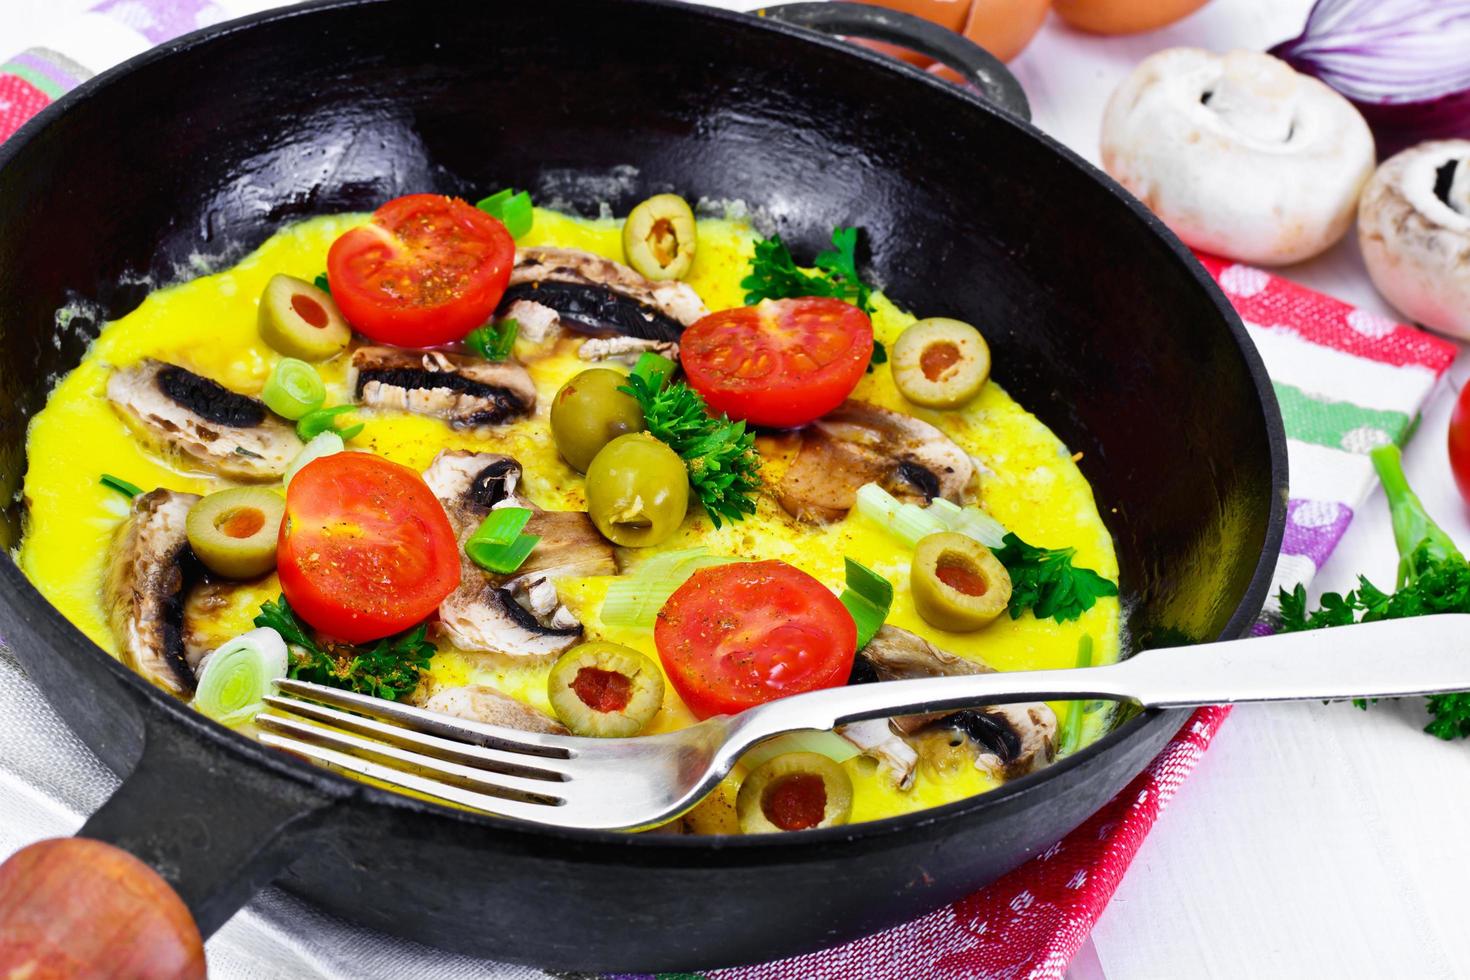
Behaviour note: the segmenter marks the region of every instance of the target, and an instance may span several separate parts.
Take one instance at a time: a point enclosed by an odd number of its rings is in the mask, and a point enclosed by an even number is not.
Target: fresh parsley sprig
[[[435,648],[426,638],[426,625],[422,624],[405,633],[380,640],[370,647],[358,647],[345,644],[329,644],[325,649],[313,638],[282,594],[277,600],[264,602],[254,621],[255,626],[272,628],[280,634],[291,650],[290,677],[395,701],[417,688],[421,672],[427,669]]]
[[[751,306],[763,300],[813,296],[830,297],[852,303],[867,312],[872,312],[871,296],[872,290],[861,278],[856,266],[857,227],[837,227],[832,234],[834,249],[820,253],[814,261],[818,274],[808,273],[797,266],[788,248],[778,235],[756,242],[749,273],[739,284],[746,290],[745,303]]]
[[[648,432],[665,443],[685,461],[691,486],[717,529],[725,519],[734,523],[755,512],[754,496],[760,488],[759,457],[754,444],[754,435],[743,422],[734,422],[723,416],[713,418],[700,395],[683,382],[665,385],[667,374],[643,358],[620,390],[635,398],[642,409]]]
[[[1357,588],[1341,595],[1334,593],[1323,593],[1318,610],[1308,612],[1306,591],[1300,584],[1291,592],[1280,590],[1280,629],[1285,632],[1345,625],[1358,621],[1372,621],[1444,613],[1470,613],[1470,564],[1444,531],[1432,519],[1406,481],[1397,446],[1383,446],[1370,454],[1387,496],[1400,560],[1395,591],[1387,593],[1372,584],[1367,578],[1360,575]],[[1470,692],[1433,695],[1425,700],[1431,719],[1424,731],[1445,740],[1470,737]],[[1354,704],[1365,709],[1369,702],[1355,698]]]
[[[1002,546],[993,553],[1006,568],[1011,578],[1012,590],[1008,610],[1012,619],[1018,618],[1029,608],[1038,619],[1052,618],[1059,622],[1077,619],[1101,597],[1118,595],[1118,586],[1093,570],[1072,565],[1075,548],[1047,549],[1030,545],[1009,531],[1002,538]]]

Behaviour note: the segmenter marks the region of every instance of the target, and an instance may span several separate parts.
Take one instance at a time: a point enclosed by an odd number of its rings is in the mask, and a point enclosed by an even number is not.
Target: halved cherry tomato
[[[278,541],[277,565],[281,588],[292,608],[309,624],[334,638],[357,643],[384,637],[410,627],[426,618],[460,582],[460,565],[457,540],[442,506],[416,471],[368,453],[349,452],[318,458],[296,472],[287,489],[286,509]]]
[[[1462,497],[1466,502],[1470,504],[1470,384],[1461,389],[1453,411],[1448,431],[1448,452],[1452,471]]]
[[[417,193],[391,200],[376,210],[370,223],[344,233],[330,247],[327,263],[332,296],[351,326],[372,339],[400,346],[431,346],[459,339],[488,320],[505,291],[514,261],[514,241],[501,222],[460,199]]]
[[[655,621],[655,643],[667,675],[689,708],[700,718],[735,712],[781,697],[844,684],[851,671],[856,645],[856,629],[853,619],[836,596],[812,576],[784,562],[771,560],[716,566],[699,570],[669,598]]]
[[[809,297],[764,301],[755,306],[728,309],[707,315],[685,330],[681,339],[680,359],[690,385],[702,395],[712,410],[762,426],[798,427],[841,405],[867,370],[874,346],[871,320],[861,309],[836,299]]]

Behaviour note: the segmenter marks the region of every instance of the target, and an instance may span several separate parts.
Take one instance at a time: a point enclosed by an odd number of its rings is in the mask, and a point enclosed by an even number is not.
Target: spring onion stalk
[[[1420,565],[1465,560],[1454,542],[1433,520],[1408,483],[1401,464],[1401,452],[1397,446],[1391,444],[1375,448],[1370,455],[1390,505],[1391,522],[1397,547],[1400,554],[1396,590],[1418,581]]]
[[[1062,728],[1059,750],[1059,755],[1069,754],[1077,749],[1080,743],[1084,718],[1088,711],[1088,701],[1072,701],[1068,703],[1066,718]],[[1080,668],[1092,667],[1093,641],[1090,634],[1085,634],[1079,639],[1076,666]]]
[[[502,507],[491,511],[465,544],[466,554],[479,566],[496,574],[508,574],[517,570],[525,561],[541,538],[537,535],[529,535],[521,533],[532,515],[530,509],[515,507]]]
[[[661,390],[663,384],[673,377],[677,365],[673,360],[651,351],[645,351],[639,357],[631,373],[634,376],[641,377],[654,392]]]
[[[343,414],[353,412],[357,406],[343,405],[330,408],[318,408],[301,417],[297,422],[296,428],[299,437],[307,442],[322,433],[330,431],[335,432],[344,440],[351,439],[363,431],[363,423],[358,423],[341,429],[337,428],[336,421],[337,417]]]
[[[122,494],[131,499],[144,492],[141,488],[130,482],[109,474],[102,474],[99,483]]]
[[[311,365],[295,358],[286,357],[278,361],[265,385],[261,396],[267,407],[280,416],[294,421],[302,418],[323,405],[326,395],[324,383]]]
[[[942,498],[937,498],[926,508],[900,502],[877,484],[869,483],[859,488],[856,495],[856,510],[858,514],[883,526],[911,548],[927,535],[944,531],[954,531],[971,537],[990,548],[999,548],[1006,532],[1005,527],[983,510],[971,507],[962,508]]]
[[[531,230],[534,220],[533,206],[529,193],[524,191],[518,192],[508,188],[480,200],[476,205],[479,209],[501,221],[513,238],[519,239]]]
[[[513,349],[519,330],[519,323],[514,319],[506,319],[497,324],[487,324],[473,330],[464,338],[463,342],[466,348],[481,358],[492,361],[503,361],[509,357]]]
[[[891,607],[893,596],[893,585],[882,576],[850,558],[845,558],[847,588],[838,597],[852,616],[857,628],[857,651],[868,644],[884,623]]]
[[[346,448],[342,437],[334,431],[327,431],[318,434],[310,439],[303,448],[287,465],[283,479],[284,485],[288,487],[294,476],[305,466],[316,459],[343,452]]]
[[[748,770],[752,770],[779,755],[795,752],[813,752],[824,756],[840,764],[861,754],[855,745],[833,731],[814,731],[791,732],[760,743],[746,752],[741,760]]]
[[[287,675],[289,664],[287,647],[280,634],[271,628],[257,628],[227,642],[206,656],[199,665],[198,684],[192,705],[202,713],[227,726],[236,726],[249,722],[263,707],[263,698],[270,693],[273,680]]]
[[[662,553],[641,564],[632,574],[618,577],[609,586],[602,605],[600,619],[607,626],[649,630],[653,628],[658,613],[672,594],[700,569],[735,562],[740,559],[709,554],[706,548],[697,547]]]

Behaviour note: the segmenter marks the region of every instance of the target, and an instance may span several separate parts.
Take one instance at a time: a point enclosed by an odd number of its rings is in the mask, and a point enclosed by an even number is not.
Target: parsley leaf
[[[1017,619],[1029,608],[1038,619],[1052,618],[1059,622],[1077,619],[1101,597],[1118,595],[1118,586],[1093,570],[1072,565],[1075,548],[1049,549],[1029,545],[1012,532],[1006,532],[1001,545],[994,553],[1011,575],[1012,589],[1008,610],[1012,619]]]
[[[759,457],[754,444],[754,433],[748,431],[744,422],[733,422],[724,416],[712,417],[700,395],[683,382],[664,386],[664,372],[654,371],[647,377],[636,373],[628,376],[628,384],[618,389],[634,397],[642,408],[648,432],[667,444],[685,461],[691,486],[716,528],[722,527],[722,519],[736,522],[755,512],[754,494],[760,489]]]
[[[852,303],[867,312],[872,312],[871,289],[861,278],[857,270],[855,253],[858,237],[858,228],[834,228],[832,235],[834,249],[820,253],[814,261],[819,274],[808,273],[797,266],[787,247],[778,235],[756,242],[749,273],[739,284],[746,290],[745,304],[753,305],[763,300],[814,296],[834,298]]]
[[[882,342],[875,340],[873,350],[866,373],[872,373],[878,365],[885,364],[888,360],[888,356],[885,345]]]
[[[327,294],[331,296],[331,289],[327,274],[324,272],[317,275],[313,281],[313,284]]]
[[[379,640],[371,648],[334,643],[320,644],[313,638],[282,594],[277,600],[263,603],[253,625],[275,629],[287,643],[291,653],[290,677],[395,701],[417,688],[420,673],[427,668],[436,648],[426,638],[427,625],[422,623],[408,632]]]
[[[510,357],[519,329],[519,323],[513,319],[508,319],[496,324],[487,324],[471,331],[465,337],[463,342],[466,348],[480,357],[492,361],[502,361]]]
[[[1321,596],[1319,608],[1308,613],[1306,591],[1300,584],[1291,591],[1279,591],[1281,632],[1347,625],[1357,621],[1371,621],[1446,613],[1470,613],[1470,565],[1448,536],[1433,522],[1403,475],[1398,447],[1388,446],[1373,450],[1372,457],[1389,502],[1396,543],[1400,553],[1395,592],[1385,592],[1360,575],[1357,588],[1344,594],[1326,593]],[[1431,719],[1424,731],[1445,740],[1470,737],[1470,692],[1433,695],[1425,700]],[[1356,706],[1366,709],[1368,701],[1355,699]]]

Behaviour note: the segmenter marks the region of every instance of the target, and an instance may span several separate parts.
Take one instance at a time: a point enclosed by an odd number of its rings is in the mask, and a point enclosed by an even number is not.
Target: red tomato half
[[[408,628],[425,619],[460,582],[460,565],[457,540],[442,506],[418,474],[408,468],[368,453],[346,452],[316,459],[297,472],[287,488],[286,510],[278,541],[278,573],[283,593],[293,609],[309,624],[333,637],[355,643],[381,638]]]
[[[687,705],[700,718],[733,713],[777,698],[844,684],[851,672],[856,645],[856,629],[852,618],[840,601],[817,579],[783,562],[771,560],[709,567],[698,571],[672,595],[656,618],[655,643],[666,673]]]
[[[1451,466],[1458,487],[1463,498],[1470,503],[1470,384],[1462,388],[1453,411],[1448,432],[1448,447]]]
[[[461,200],[427,193],[399,197],[376,209],[370,223],[348,231],[334,242],[328,253],[328,277],[333,297],[349,324],[373,340],[401,346],[431,346],[457,340],[489,319],[507,287],[514,260],[514,240],[501,222]]]
[[[733,308],[710,314],[686,329],[681,339],[680,358],[690,385],[702,395],[712,410],[759,425],[783,428],[803,425],[832,410],[844,401],[867,370],[873,351],[873,329],[869,317],[857,307],[835,299],[810,297],[769,301],[750,307]]]

